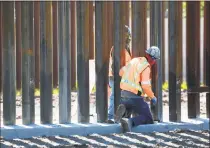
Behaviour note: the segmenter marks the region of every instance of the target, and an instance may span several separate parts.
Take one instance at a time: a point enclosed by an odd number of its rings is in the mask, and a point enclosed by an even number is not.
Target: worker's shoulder
[[[147,62],[147,59],[144,57],[135,57],[131,59],[134,61],[143,62]]]
[[[140,60],[144,62],[147,62],[147,59],[144,57],[139,57],[139,61]]]
[[[144,66],[143,70],[144,69],[150,69],[150,66],[146,58],[144,57],[136,57],[132,59],[131,62],[132,64],[137,66],[138,68],[138,66],[143,64]]]

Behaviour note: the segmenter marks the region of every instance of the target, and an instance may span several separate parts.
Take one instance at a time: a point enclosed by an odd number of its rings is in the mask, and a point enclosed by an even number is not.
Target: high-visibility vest
[[[140,82],[140,74],[143,70],[149,66],[149,64],[146,58],[144,57],[139,57],[137,58],[133,58],[127,65],[123,67],[124,74],[122,76],[120,84],[120,88],[123,90],[125,90],[135,93],[133,94],[137,94],[139,90],[143,95],[143,91],[139,82]]]

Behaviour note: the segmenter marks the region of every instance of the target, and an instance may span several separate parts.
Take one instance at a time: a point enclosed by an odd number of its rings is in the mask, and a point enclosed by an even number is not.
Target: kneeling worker
[[[157,102],[157,98],[155,97],[153,92],[151,88],[150,76],[151,72],[151,66],[155,64],[157,59],[160,59],[160,51],[158,47],[154,46],[151,47],[145,51],[146,55],[143,57],[138,57],[134,58],[125,66],[121,68],[119,74],[122,78],[121,79],[120,85],[121,91],[121,102],[116,112],[115,118],[115,122],[119,122],[120,121],[123,128],[124,132],[129,132],[133,126],[137,126],[141,124],[152,124],[153,122],[152,114],[151,114],[149,106],[144,100],[144,95],[146,94],[151,100],[151,106],[153,107],[155,106]],[[133,112],[138,115],[137,116],[130,118],[124,118],[128,112]]]

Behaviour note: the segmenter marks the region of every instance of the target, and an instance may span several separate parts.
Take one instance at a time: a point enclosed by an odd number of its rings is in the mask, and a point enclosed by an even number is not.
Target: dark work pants
[[[151,112],[148,104],[144,101],[143,97],[141,97],[133,93],[128,91],[122,90],[121,93],[121,101],[120,103],[125,105],[126,109],[126,110],[128,113],[133,112],[137,114],[138,115],[129,119],[133,122],[134,127],[135,126],[137,126],[141,124],[149,124],[153,123],[153,120]]]

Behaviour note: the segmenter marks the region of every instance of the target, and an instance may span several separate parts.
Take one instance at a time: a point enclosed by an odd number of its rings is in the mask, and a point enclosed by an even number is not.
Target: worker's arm
[[[124,49],[120,51],[120,67],[122,67],[128,64],[131,59],[131,56],[126,49]]]
[[[124,73],[125,66],[124,66],[120,69],[119,74],[119,75],[121,78]]]
[[[147,67],[143,72],[142,70],[141,77],[141,86],[145,94],[151,99],[155,97],[151,87],[150,77],[150,73],[151,71],[150,67]]]
[[[127,65],[131,59],[131,56],[128,52],[127,50],[125,53],[125,65]]]

